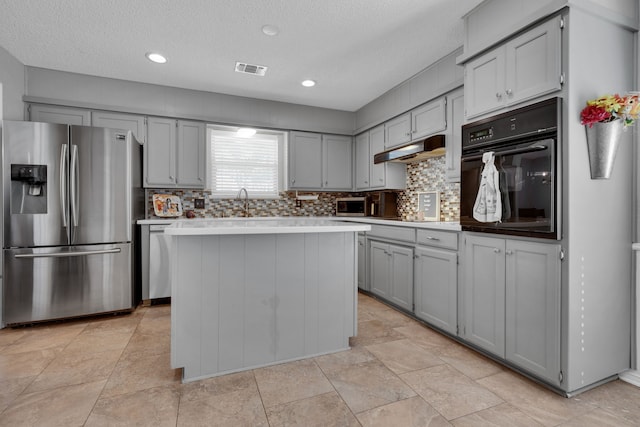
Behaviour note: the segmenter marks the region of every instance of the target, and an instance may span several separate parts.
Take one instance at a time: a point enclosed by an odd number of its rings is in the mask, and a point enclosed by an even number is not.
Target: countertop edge
[[[361,223],[373,225],[384,225],[422,229],[435,229],[439,230],[457,232],[461,231],[461,225],[457,222],[449,222],[403,221],[373,218],[364,217],[362,218],[329,216],[311,217],[295,216],[284,216],[280,217],[222,218],[202,218],[188,219],[183,217],[175,218],[156,218],[142,219],[137,221],[137,225],[169,225],[178,222],[195,222],[223,220],[236,220],[240,221],[248,219],[254,220],[303,219],[313,219],[330,220],[355,223]]]

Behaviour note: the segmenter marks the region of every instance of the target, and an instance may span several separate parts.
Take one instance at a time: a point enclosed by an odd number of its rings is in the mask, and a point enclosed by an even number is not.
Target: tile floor
[[[132,315],[0,330],[0,426],[199,426],[480,426],[640,426],[640,389],[620,381],[611,382],[570,399],[563,398],[510,371],[371,298],[361,294],[359,298],[359,334],[349,351],[186,384],[180,383],[180,371],[169,368],[170,337],[170,306],[139,307]]]

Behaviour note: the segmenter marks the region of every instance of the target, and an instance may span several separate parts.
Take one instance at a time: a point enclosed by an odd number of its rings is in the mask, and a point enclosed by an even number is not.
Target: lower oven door
[[[557,195],[558,188],[556,172],[556,140],[551,138],[522,143],[506,144],[481,151],[463,153],[461,167],[460,222],[463,230],[546,238],[559,239],[557,215],[558,200]],[[502,209],[501,222],[482,222],[475,219],[473,213],[474,205],[479,192],[483,167],[482,156],[487,150],[495,153],[495,165],[498,171]]]

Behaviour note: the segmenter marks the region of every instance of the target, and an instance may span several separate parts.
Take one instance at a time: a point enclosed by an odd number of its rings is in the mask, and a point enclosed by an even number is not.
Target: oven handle
[[[494,151],[495,156],[499,156],[521,154],[546,150],[548,147],[545,145],[534,145],[524,148],[516,149],[501,151]],[[483,158],[483,153],[478,155],[468,156],[461,159],[462,162],[469,161],[477,160]]]

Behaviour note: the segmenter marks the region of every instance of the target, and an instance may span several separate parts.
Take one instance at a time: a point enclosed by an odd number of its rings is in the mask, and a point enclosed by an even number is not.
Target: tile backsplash
[[[407,189],[399,193],[398,202],[398,212],[401,217],[406,220],[415,220],[418,209],[418,194],[422,192],[431,191],[438,191],[440,195],[440,221],[459,221],[460,197],[460,188],[459,183],[448,183],[446,179],[446,169],[445,156],[432,158],[419,162],[407,165]]]
[[[252,199],[249,193],[249,215],[253,217],[284,216],[335,216],[335,199],[339,197],[346,197],[350,193],[311,193],[318,194],[318,200],[310,200],[296,201],[296,192],[282,192],[279,199]],[[241,217],[244,213],[244,200],[211,198],[211,191],[207,190],[167,189],[148,189],[146,193],[147,205],[147,218],[154,218],[154,213],[152,201],[153,194],[172,194],[181,198],[184,212],[192,209],[196,216],[201,218],[208,217],[218,218],[225,217]],[[205,198],[205,209],[195,209],[194,202],[197,198]],[[299,194],[308,194],[301,191]]]
[[[440,191],[440,221],[459,221],[459,183],[447,183],[446,176],[445,157],[439,157],[412,164],[407,165],[407,186],[406,190],[398,192],[398,213],[404,220],[411,220],[416,219],[418,204],[418,193],[426,191]],[[335,193],[311,192],[319,195],[317,200],[296,201],[296,192],[289,191],[280,193],[280,199],[251,199],[249,193],[249,216],[335,216],[335,199],[339,197],[347,197],[354,193]],[[207,190],[175,189],[146,189],[147,207],[146,218],[154,218],[152,199],[153,194],[168,194],[175,195],[181,198],[184,212],[191,209],[199,218],[210,217],[214,218],[227,217],[238,217],[243,216],[244,208],[244,200],[211,198],[211,192]],[[194,199],[202,198],[206,201],[204,209],[195,209]]]

